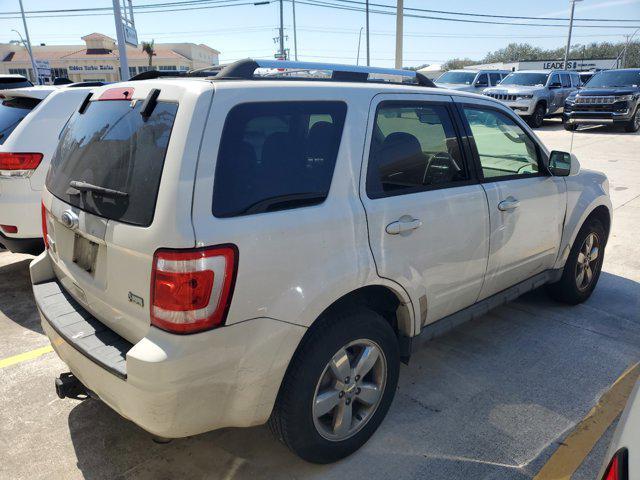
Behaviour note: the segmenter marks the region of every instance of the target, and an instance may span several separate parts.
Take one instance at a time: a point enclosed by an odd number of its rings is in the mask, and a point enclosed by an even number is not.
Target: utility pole
[[[361,27],[359,31],[358,41],[357,56],[356,65],[359,65],[360,52],[361,40],[362,32],[364,27]]]
[[[37,83],[40,84],[40,75],[39,77],[37,66],[34,59],[28,30],[22,0],[19,0],[20,7],[26,39],[26,46],[31,62],[34,76]]]
[[[120,78],[122,82],[130,79],[128,62],[126,50],[126,45],[124,32],[124,28],[122,20],[122,15],[120,3],[120,0],[113,0],[113,6],[117,40],[118,46],[120,66]]]
[[[570,0],[571,7],[570,14],[570,21],[569,26],[567,43],[565,51],[564,62],[564,69],[567,70],[568,59],[570,50],[571,43],[571,39],[573,23],[574,19],[575,3],[583,0]]]
[[[370,66],[370,41],[369,20],[369,0],[366,0],[366,56],[367,66]]]
[[[292,0],[293,16],[293,23],[294,45],[294,61],[298,61],[297,40],[297,34],[296,19],[295,0]]]
[[[403,59],[403,0],[397,0],[396,27],[396,41],[395,64],[395,69],[402,69]]]
[[[286,59],[285,55],[284,38],[284,28],[283,23],[284,19],[283,4],[283,0],[279,0],[280,17],[279,34],[279,54],[282,59]]]
[[[626,39],[625,47],[624,48],[623,52],[621,68],[625,68],[626,67],[626,63],[627,51],[630,41],[630,35],[625,35]]]

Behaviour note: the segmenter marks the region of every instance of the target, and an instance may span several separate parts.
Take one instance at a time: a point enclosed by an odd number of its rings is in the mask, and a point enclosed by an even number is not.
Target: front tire
[[[594,218],[584,224],[577,236],[566,262],[561,279],[555,283],[548,285],[547,289],[551,296],[561,302],[573,305],[584,302],[590,297],[598,281],[603,261],[606,238],[606,232],[601,222]]]
[[[635,113],[632,119],[627,122],[624,127],[626,132],[632,133],[637,132],[640,128],[640,105],[636,107]]]
[[[284,379],[269,422],[271,429],[278,438],[297,455],[310,462],[323,464],[336,461],[349,455],[361,447],[374,433],[384,418],[394,397],[399,375],[399,351],[396,335],[386,320],[376,313],[364,307],[345,312],[333,314],[319,320],[302,342],[292,360]]]
[[[538,128],[542,127],[544,121],[545,113],[545,108],[543,103],[537,104],[533,113],[528,119],[529,125],[533,128]]]

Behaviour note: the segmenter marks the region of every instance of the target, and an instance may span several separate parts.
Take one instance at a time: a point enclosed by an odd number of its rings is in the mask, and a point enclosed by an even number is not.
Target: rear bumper
[[[0,231],[0,244],[2,245],[12,252],[17,253],[21,253],[38,254],[44,250],[44,246],[42,238],[17,238],[5,236]]]
[[[151,327],[144,338],[132,345],[104,326],[68,297],[54,278],[42,282],[42,275],[49,270],[47,253],[43,253],[31,263],[32,282],[35,278],[34,291],[44,330],[50,339],[54,349],[76,377],[114,410],[155,435],[170,438],[182,437],[230,426],[245,427],[264,423],[270,415],[280,384],[295,350],[306,329],[269,318],[260,318],[193,335],[179,336]]]

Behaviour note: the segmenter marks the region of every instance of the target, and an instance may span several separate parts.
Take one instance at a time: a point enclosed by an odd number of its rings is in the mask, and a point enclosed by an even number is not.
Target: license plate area
[[[73,261],[76,264],[81,268],[89,273],[93,274],[95,271],[96,262],[99,246],[98,244],[81,236],[76,233],[74,238]]]

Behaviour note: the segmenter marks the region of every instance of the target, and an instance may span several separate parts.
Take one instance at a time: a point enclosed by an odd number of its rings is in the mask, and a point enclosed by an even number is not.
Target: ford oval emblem
[[[61,218],[61,223],[66,227],[70,229],[74,229],[78,228],[79,224],[79,219],[76,213],[71,210],[67,210],[62,213]]]

